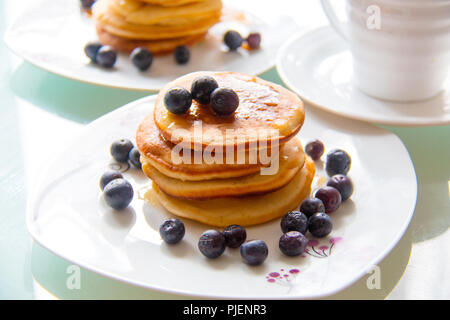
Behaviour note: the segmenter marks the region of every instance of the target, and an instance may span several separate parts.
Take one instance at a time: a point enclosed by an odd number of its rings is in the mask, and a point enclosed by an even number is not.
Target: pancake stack
[[[94,5],[92,11],[100,41],[104,45],[109,45],[119,51],[130,52],[137,47],[147,47],[153,54],[162,54],[172,52],[177,46],[191,44],[203,39],[209,28],[220,20],[222,11],[222,0],[98,0]]]
[[[159,93],[152,113],[145,118],[137,130],[136,142],[141,155],[143,171],[153,182],[153,187],[146,195],[146,199],[156,198],[168,211],[176,215],[219,227],[236,224],[247,226],[266,222],[279,217],[296,208],[310,193],[315,170],[314,163],[304,152],[301,144],[296,136],[304,122],[304,107],[302,101],[294,94],[285,88],[252,76],[229,72],[196,72],[182,77],[166,85]],[[213,77],[221,87],[229,87],[239,95],[239,106],[234,114],[228,117],[217,116],[209,105],[202,105],[195,101],[187,113],[182,115],[173,114],[164,106],[164,97],[167,91],[174,87],[183,87],[189,90],[194,79],[206,75]],[[215,161],[208,159],[208,153]],[[178,153],[179,158],[173,156]]]

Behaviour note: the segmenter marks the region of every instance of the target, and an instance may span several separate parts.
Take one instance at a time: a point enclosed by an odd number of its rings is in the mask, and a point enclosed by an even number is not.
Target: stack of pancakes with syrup
[[[119,51],[129,52],[138,47],[145,47],[155,54],[162,54],[172,52],[177,46],[192,44],[204,38],[209,28],[220,20],[222,12],[222,0],[97,0],[92,10],[100,42],[104,45],[109,45]]]
[[[184,76],[166,85],[157,96],[153,111],[138,127],[136,141],[140,152],[143,171],[153,181],[153,185],[144,198],[151,201],[156,198],[161,205],[173,214],[215,226],[222,227],[234,224],[245,226],[263,223],[279,217],[296,208],[311,193],[311,185],[315,172],[314,162],[304,153],[301,143],[296,136],[304,122],[304,105],[296,95],[280,86],[253,76],[231,72],[196,72]],[[201,105],[195,99],[186,114],[178,115],[169,112],[164,103],[164,97],[167,91],[174,87],[182,87],[190,90],[193,80],[203,75],[212,76],[220,86],[233,89],[239,97],[239,105],[235,113],[228,117],[222,117],[215,114],[210,105]],[[186,155],[185,161],[179,160]]]

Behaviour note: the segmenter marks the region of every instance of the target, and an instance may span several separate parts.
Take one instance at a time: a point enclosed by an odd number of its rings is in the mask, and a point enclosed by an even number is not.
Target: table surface
[[[143,97],[146,93],[98,87],[70,80],[51,74],[18,59],[0,42],[0,144],[2,148],[0,163],[0,293],[0,299],[111,299],[151,299],[180,298],[143,289],[108,279],[86,270],[81,271],[83,287],[79,290],[69,290],[66,286],[68,262],[60,258],[33,242],[27,232],[25,224],[25,212],[28,192],[35,182],[35,177],[47,159],[51,159],[64,144],[81,130],[83,126],[104,114],[133,100]],[[450,299],[450,277],[448,270],[450,259],[450,126],[414,128],[382,126],[400,137],[410,153],[418,178],[418,201],[413,220],[404,236],[395,248],[379,265],[381,272],[381,288],[369,290],[366,284],[369,274],[347,289],[329,298],[340,299]],[[258,0],[236,1],[228,1],[239,8],[243,6],[265,19],[278,15],[288,15],[294,18],[300,27],[320,26],[327,23],[317,1],[299,1],[279,0],[275,8]],[[36,0],[2,0],[0,4],[0,33],[2,37],[8,24],[24,9]],[[274,68],[261,77],[282,84]]]

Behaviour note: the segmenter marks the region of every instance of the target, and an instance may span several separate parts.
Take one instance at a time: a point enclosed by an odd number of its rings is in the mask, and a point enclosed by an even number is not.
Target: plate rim
[[[309,99],[303,94],[301,89],[296,88],[296,87],[286,74],[285,69],[283,66],[283,60],[286,56],[291,45],[305,36],[314,32],[336,32],[329,26],[324,25],[317,27],[308,27],[294,34],[288,39],[284,43],[279,49],[277,54],[275,66],[280,78],[285,85],[299,96],[307,104],[331,114],[349,119],[365,122],[372,124],[377,124],[393,126],[408,127],[444,126],[450,124],[450,120],[443,120],[427,122],[421,121],[414,122],[408,121],[389,120],[375,119],[371,117],[354,115],[347,113],[339,112],[332,108],[317,103]],[[378,99],[368,96],[373,99]]]
[[[39,61],[20,52],[12,43],[11,31],[14,25],[22,18],[31,12],[41,4],[46,3],[48,0],[41,0],[28,9],[23,11],[18,15],[8,24],[3,37],[3,41],[12,53],[23,60],[40,69],[58,76],[71,80],[83,83],[107,88],[120,89],[130,91],[156,93],[164,86],[157,87],[155,86],[146,88],[131,86],[126,86],[112,83],[100,82],[77,76],[72,73],[68,74],[64,71],[64,68],[53,67],[50,63]],[[276,67],[277,52],[276,52],[271,58],[269,63],[264,67],[262,67],[252,73],[253,75],[258,76]],[[241,10],[245,14],[258,19],[261,23],[268,24],[265,20],[253,14],[247,10]],[[232,6],[227,6],[230,8],[235,8]]]
[[[39,188],[46,173],[50,168],[52,163],[48,163],[42,173],[36,180],[37,182],[31,189],[27,198],[26,213],[26,223],[27,229],[33,241],[56,256],[96,274],[122,283],[138,287],[164,294],[169,294],[183,297],[217,299],[238,299],[281,300],[314,299],[327,297],[337,293],[349,287],[362,278],[367,272],[367,270],[363,270],[346,283],[331,290],[305,296],[303,295],[268,295],[263,297],[254,295],[244,296],[240,296],[196,293],[191,290],[184,290],[165,288],[160,286],[143,283],[123,276],[117,275],[111,272],[104,271],[87,263],[80,263],[71,258],[68,254],[54,248],[50,245],[45,244],[45,242],[40,236],[33,222],[34,208],[35,203],[39,201],[38,197],[41,193]],[[413,162],[407,149],[400,138],[395,134],[382,128],[376,128],[393,135],[403,148],[409,160],[410,169],[414,179],[414,188],[415,192],[414,203],[411,203],[411,209],[401,228],[399,228],[396,235],[388,246],[378,255],[370,261],[369,266],[377,265],[381,261],[389,254],[398,243],[404,235],[410,224],[414,215],[418,197],[418,189],[417,176]],[[114,113],[119,113],[145,102],[150,102],[154,103],[157,95],[153,94],[133,101],[107,113],[93,121],[85,126],[89,126],[103,120],[103,118],[109,116]],[[82,135],[83,128],[79,133],[75,135],[71,141],[76,141],[77,138]],[[58,150],[57,157],[64,151],[64,148]],[[366,123],[365,125],[372,126],[372,124]]]

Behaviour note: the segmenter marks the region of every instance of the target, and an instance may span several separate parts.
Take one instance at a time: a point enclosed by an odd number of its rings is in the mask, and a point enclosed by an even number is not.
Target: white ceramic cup
[[[448,74],[450,62],[450,0],[346,0],[348,21],[340,22],[328,0],[321,0],[322,7],[332,26],[342,37],[348,41],[353,58],[353,68],[355,84],[364,92],[372,96],[383,99],[403,102],[425,100],[438,94],[443,88],[443,84]]]

